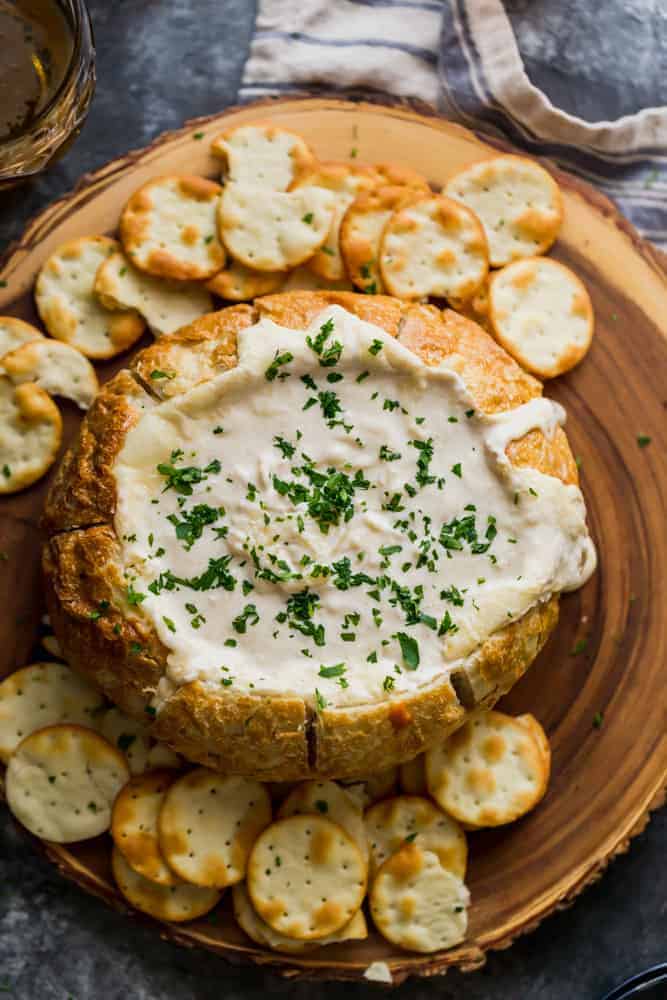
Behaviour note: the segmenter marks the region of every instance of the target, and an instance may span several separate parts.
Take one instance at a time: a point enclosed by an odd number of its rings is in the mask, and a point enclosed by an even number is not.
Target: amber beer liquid
[[[68,21],[60,5],[54,0],[0,0],[0,141],[16,137],[27,131],[55,97],[64,79],[71,60],[74,47],[73,25]]]
[[[91,26],[84,0],[0,0],[0,183],[15,181],[34,174],[48,163],[55,153],[81,126],[94,89],[94,51]]]

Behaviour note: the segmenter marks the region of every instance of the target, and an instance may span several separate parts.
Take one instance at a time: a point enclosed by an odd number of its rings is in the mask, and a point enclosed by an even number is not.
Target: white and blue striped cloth
[[[511,23],[501,0],[259,0],[255,32],[241,87],[242,100],[295,91],[388,93],[395,96],[418,98],[438,107],[444,114],[478,131],[502,135],[529,151],[547,157],[587,179],[607,193],[645,236],[667,247],[667,107],[648,108],[612,121],[590,122],[559,109],[528,79]]]

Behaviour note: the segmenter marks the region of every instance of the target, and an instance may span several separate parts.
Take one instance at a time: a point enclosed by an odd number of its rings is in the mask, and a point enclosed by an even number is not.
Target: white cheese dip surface
[[[238,335],[239,366],[146,413],[129,433],[114,470],[119,494],[115,526],[121,544],[129,596],[153,624],[168,652],[168,688],[197,679],[228,690],[300,694],[314,707],[366,704],[432,685],[472,655],[486,638],[556,592],[580,587],[595,569],[595,552],[586,527],[581,490],[531,469],[514,469],[504,454],[507,443],[538,427],[549,437],[564,420],[563,408],[544,397],[492,417],[478,414],[461,378],[447,367],[431,368],[386,333],[335,306],[321,313],[306,332],[285,329],[264,318]]]

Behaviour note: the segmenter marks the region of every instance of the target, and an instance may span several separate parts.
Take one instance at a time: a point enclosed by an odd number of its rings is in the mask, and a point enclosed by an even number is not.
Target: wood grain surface
[[[571,444],[581,463],[582,483],[600,559],[599,569],[585,588],[562,599],[561,624],[533,667],[503,703],[507,711],[532,711],[546,727],[553,747],[553,776],[547,796],[535,812],[511,827],[471,835],[470,886],[472,905],[468,938],[461,947],[429,957],[400,953],[374,934],[365,942],[329,947],[308,957],[280,956],[253,946],[235,926],[226,901],[211,918],[179,928],[163,925],[161,933],[178,942],[217,950],[232,961],[271,964],[287,975],[357,979],[373,959],[388,961],[396,984],[411,974],[432,975],[454,965],[467,970],[481,966],[486,950],[505,947],[555,909],[567,905],[645,825],[651,810],[663,802],[667,783],[667,750],[665,680],[666,656],[667,484],[667,284],[665,263],[658,251],[644,243],[604,197],[573,177],[554,171],[563,189],[566,217],[552,256],[572,267],[589,287],[596,314],[596,333],[590,353],[579,368],[547,385],[546,392],[566,407]],[[0,264],[0,312],[36,320],[31,291],[36,271],[58,244],[74,236],[114,232],[122,204],[139,184],[162,173],[187,172],[216,176],[217,166],[208,153],[209,138],[222,128],[267,117],[304,135],[322,159],[347,159],[356,147],[356,162],[395,161],[423,172],[437,188],[461,165],[493,155],[493,147],[467,130],[409,107],[299,98],[246,106],[189,125],[83,179],[76,190],[37,218]],[[37,636],[41,614],[39,515],[48,480],[23,493],[0,501],[0,549],[8,556],[0,564],[0,676],[28,661]],[[107,838],[73,846],[40,845],[64,874],[113,904],[126,909],[111,882]],[[75,431],[79,417],[66,407],[66,438]],[[123,360],[98,367],[103,380],[124,364]],[[639,448],[638,435],[649,435],[651,444]]]

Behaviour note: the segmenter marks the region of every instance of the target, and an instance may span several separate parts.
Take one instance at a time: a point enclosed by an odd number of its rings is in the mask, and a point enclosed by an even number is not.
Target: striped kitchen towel
[[[649,0],[623,0],[619,16],[635,18],[633,35],[620,21],[614,26],[626,33],[612,42],[609,65],[604,65],[595,39],[585,46],[585,21],[598,6],[583,0],[504,5],[500,0],[259,0],[256,27],[241,87],[242,100],[296,91],[388,93],[395,96],[421,99],[474,130],[504,136],[532,153],[548,157],[603,189],[648,239],[667,247],[667,107],[651,107],[607,121],[590,121],[556,105],[528,76],[522,55],[530,49],[531,29],[570,89],[561,103],[570,105],[581,92],[581,70],[593,65],[600,74],[621,70],[630,81],[633,73],[645,80],[653,68],[657,75],[667,53],[667,33],[653,66],[641,65],[635,46],[643,45],[641,8],[652,9]],[[572,32],[578,17],[583,20],[581,30]],[[564,46],[576,58],[564,59]],[[558,35],[568,28],[566,39],[561,40]]]

